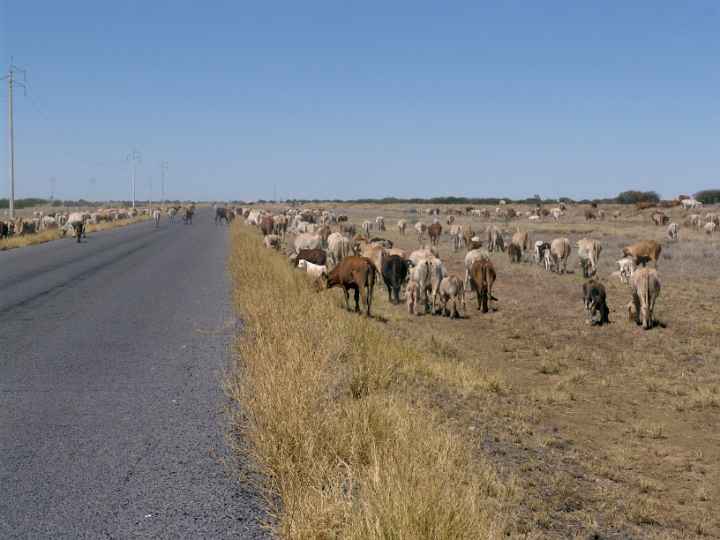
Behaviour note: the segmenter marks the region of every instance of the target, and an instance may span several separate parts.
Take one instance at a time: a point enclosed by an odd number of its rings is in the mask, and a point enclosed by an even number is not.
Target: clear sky
[[[160,0],[0,0],[0,60],[5,67],[11,58],[27,70],[29,94],[15,93],[17,196],[48,196],[55,177],[57,198],[128,198],[130,170],[125,158],[134,145],[143,156],[138,169],[138,197],[147,197],[151,182],[158,197],[161,160],[169,161],[167,192],[172,197],[214,200],[272,198],[275,188],[279,197],[335,198],[450,195],[603,197],[631,188],[657,190],[666,197],[720,185],[720,3],[713,1],[502,2],[336,1],[275,2]],[[2,85],[2,142],[6,149],[7,89]],[[5,151],[0,176],[5,197],[8,181]]]

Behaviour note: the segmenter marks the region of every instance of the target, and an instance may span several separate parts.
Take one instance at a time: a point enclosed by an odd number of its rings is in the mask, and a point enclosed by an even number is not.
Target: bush
[[[714,189],[712,190],[704,190],[699,192],[694,195],[695,199],[705,204],[713,204],[720,203],[720,189]]]
[[[658,193],[654,191],[645,191],[647,192],[630,190],[620,193],[616,198],[616,202],[623,204],[634,204],[642,202],[658,203],[660,201],[660,197]]]

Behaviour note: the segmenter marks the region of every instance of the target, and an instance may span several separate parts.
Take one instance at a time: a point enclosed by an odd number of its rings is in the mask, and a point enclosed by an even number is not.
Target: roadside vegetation
[[[265,481],[263,486],[273,513],[275,533],[284,538],[494,538],[506,533],[510,509],[518,495],[513,478],[501,478],[493,466],[474,454],[465,437],[427,401],[425,389],[439,383],[465,393],[469,388],[488,393],[502,392],[502,384],[491,377],[468,377],[462,365],[442,366],[435,351],[417,349],[410,342],[394,338],[379,319],[368,319],[342,310],[335,291],[317,294],[306,276],[292,269],[283,255],[263,248],[257,231],[236,222],[233,226],[230,265],[234,287],[234,301],[244,326],[236,347],[236,364],[227,377],[227,392],[238,403],[235,424],[245,443],[237,449],[249,454]]]

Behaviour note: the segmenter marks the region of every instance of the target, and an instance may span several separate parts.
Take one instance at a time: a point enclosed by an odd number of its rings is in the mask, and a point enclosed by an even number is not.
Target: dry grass
[[[39,244],[71,237],[70,235],[62,236],[60,229],[53,229],[44,231],[39,233],[20,236],[15,236],[5,239],[0,239],[0,251],[2,251]],[[123,227],[137,222],[149,220],[150,216],[143,216],[128,219],[101,223],[94,225],[89,223],[86,227],[86,232],[89,233]]]
[[[241,449],[249,453],[266,480],[264,486],[274,513],[274,532],[283,538],[489,538],[501,536],[507,530],[507,507],[513,499],[513,479],[500,480],[494,467],[475,455],[462,430],[455,429],[425,397],[423,388],[439,384],[466,393],[463,366],[436,374],[437,357],[426,355],[391,335],[380,322],[340,310],[336,292],[314,293],[305,275],[291,269],[282,255],[263,249],[256,232],[235,223],[232,230],[231,268],[235,289],[235,302],[245,328],[237,343],[237,365],[227,378],[227,393],[240,404],[236,422],[248,445]],[[492,376],[478,377],[473,387],[500,389],[504,384]],[[440,355],[448,351],[447,344],[436,342]]]

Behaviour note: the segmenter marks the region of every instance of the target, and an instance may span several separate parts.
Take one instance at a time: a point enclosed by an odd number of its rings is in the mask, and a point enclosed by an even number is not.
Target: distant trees
[[[623,204],[634,204],[643,202],[656,203],[660,202],[660,197],[658,193],[654,191],[639,191],[631,190],[620,193],[616,198],[616,202]]]
[[[694,195],[694,198],[704,204],[713,204],[720,203],[720,189],[713,189],[711,190],[704,190],[699,192]]]

